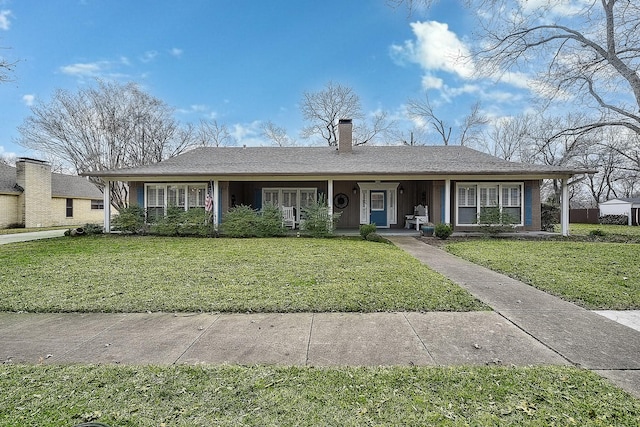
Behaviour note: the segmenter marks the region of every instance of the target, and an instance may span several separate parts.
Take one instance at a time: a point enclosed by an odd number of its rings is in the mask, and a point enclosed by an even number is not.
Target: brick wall
[[[48,226],[66,226],[83,225],[89,223],[102,225],[104,222],[104,210],[100,209],[91,209],[91,200],[87,199],[73,199],[73,217],[66,217],[66,198],[55,197],[51,199],[51,209],[48,221]]]
[[[40,227],[49,225],[48,221],[51,210],[51,168],[47,163],[35,160],[27,159],[22,159],[16,162],[17,174],[17,182],[24,190],[22,194],[19,198],[19,215],[26,228],[36,227]]]
[[[9,225],[19,223],[22,221],[19,219],[18,210],[19,195],[4,195],[0,195],[0,228],[5,228]]]

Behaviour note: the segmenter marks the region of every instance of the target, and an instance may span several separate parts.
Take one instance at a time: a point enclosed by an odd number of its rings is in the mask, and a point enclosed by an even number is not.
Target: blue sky
[[[175,108],[178,121],[196,123],[203,118],[214,118],[231,129],[241,145],[267,144],[260,139],[259,124],[269,120],[284,128],[301,143],[307,143],[298,136],[303,123],[299,105],[303,92],[320,90],[330,81],[351,87],[360,97],[365,114],[385,109],[407,130],[413,125],[403,111],[408,98],[422,97],[427,89],[436,111],[452,123],[462,119],[474,102],[481,101],[486,114],[492,117],[516,113],[524,108],[527,93],[523,79],[513,74],[507,84],[473,77],[473,65],[455,59],[473,42],[471,17],[451,0],[441,1],[435,8],[408,16],[407,9],[393,9],[383,0],[334,0],[312,1],[288,0],[176,0],[134,1],[112,0],[0,0],[0,48],[0,55],[11,61],[18,61],[12,82],[0,84],[0,155],[35,156],[14,142],[18,135],[17,128],[30,113],[29,105],[38,100],[48,102],[57,88],[75,91],[99,78],[138,83],[144,90]]]

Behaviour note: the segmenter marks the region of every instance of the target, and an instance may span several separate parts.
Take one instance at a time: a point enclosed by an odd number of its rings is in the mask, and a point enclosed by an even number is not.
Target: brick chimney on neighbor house
[[[352,143],[353,145],[352,136],[352,119],[340,119],[338,125],[338,154],[348,153],[352,153]]]
[[[51,182],[51,167],[49,163],[40,160],[27,158],[18,158],[16,162],[16,178],[17,184],[24,190],[19,197],[18,213],[19,219],[27,228],[38,227],[48,224],[51,213],[51,199],[52,195]]]

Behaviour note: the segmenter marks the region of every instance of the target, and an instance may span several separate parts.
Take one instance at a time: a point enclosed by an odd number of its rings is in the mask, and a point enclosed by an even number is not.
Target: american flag
[[[213,200],[209,193],[207,193],[205,200],[205,210],[208,212],[212,212],[213,208]]]

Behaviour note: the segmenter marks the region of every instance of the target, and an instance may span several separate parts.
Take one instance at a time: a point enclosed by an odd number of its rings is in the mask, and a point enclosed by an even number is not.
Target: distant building
[[[25,158],[19,158],[16,163],[16,167],[0,164],[0,228],[5,228],[10,225],[21,225],[29,228],[36,227],[64,226],[81,225],[87,223],[103,224],[104,218],[103,194],[93,183],[82,177],[51,172],[51,166],[46,162],[40,160]]]
[[[640,225],[640,198],[615,198],[599,204],[600,212],[600,216],[611,215],[626,215],[628,219],[628,225]]]

